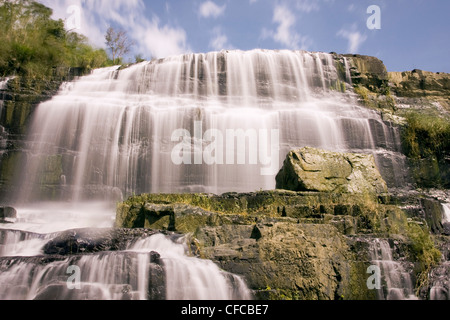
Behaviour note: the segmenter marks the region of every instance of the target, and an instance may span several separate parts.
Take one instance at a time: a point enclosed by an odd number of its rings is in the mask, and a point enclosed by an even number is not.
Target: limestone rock
[[[385,95],[388,91],[389,85],[389,76],[386,67],[382,61],[375,57],[360,55],[343,55],[350,61],[352,82],[354,85],[363,86],[373,92]]]
[[[346,193],[357,193],[384,194],[388,192],[386,183],[381,176],[376,166],[375,161],[373,156],[363,154],[337,153],[306,147],[301,149],[292,151],[288,154],[283,167],[278,174],[276,178],[276,188],[297,191],[337,192]]]

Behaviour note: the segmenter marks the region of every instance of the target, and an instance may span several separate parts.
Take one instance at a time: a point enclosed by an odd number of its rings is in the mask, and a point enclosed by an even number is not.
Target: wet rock
[[[433,233],[438,234],[444,233],[443,218],[442,206],[438,201],[431,199],[421,199],[421,204],[425,214],[425,219],[430,228]]]
[[[17,212],[15,208],[11,207],[0,207],[0,223],[10,223],[12,222],[11,219],[16,219],[17,217]]]
[[[160,232],[156,231],[139,229],[76,229],[63,232],[50,241],[44,246],[43,250],[45,254],[56,255],[68,255],[92,253],[106,251],[111,251],[124,250],[137,239],[150,236]]]

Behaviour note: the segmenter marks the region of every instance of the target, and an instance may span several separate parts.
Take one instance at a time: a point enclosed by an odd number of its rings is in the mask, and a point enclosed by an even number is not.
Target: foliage
[[[91,69],[105,66],[109,63],[107,55],[104,49],[96,49],[89,45],[87,38],[76,33],[66,31],[62,20],[55,20],[51,18],[52,10],[37,2],[30,0],[20,0],[14,1],[0,0],[0,43],[0,76],[15,75],[24,76],[31,79],[47,79],[52,76],[56,68],[66,68],[75,67],[80,68],[85,72]]]
[[[396,107],[394,98],[390,94],[389,90],[384,90],[384,94],[374,93],[364,86],[356,85],[354,87],[354,92],[359,96],[361,101],[366,107],[377,110],[380,109],[384,109],[396,111]]]
[[[419,225],[415,224],[409,224],[408,227],[407,234],[411,242],[410,244],[411,250],[418,264],[419,269],[417,271],[417,281],[416,286],[417,290],[416,295],[418,295],[421,288],[426,286],[428,281],[428,275],[432,267],[438,264],[440,260],[442,255],[440,251],[436,248],[430,234],[429,230],[422,229]]]
[[[406,115],[407,125],[403,131],[402,138],[407,156],[417,159],[432,157],[439,159],[443,158],[450,153],[450,121],[440,116],[429,114],[421,114],[417,112],[411,112]]]

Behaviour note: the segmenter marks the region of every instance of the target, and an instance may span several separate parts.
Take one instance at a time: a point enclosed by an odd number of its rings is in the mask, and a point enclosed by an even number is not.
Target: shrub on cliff
[[[436,157],[437,159],[441,159],[450,154],[450,121],[439,116],[435,116],[431,114],[422,114],[415,112],[411,112],[406,115],[407,124],[403,133],[403,140],[406,154],[410,157],[419,159],[421,158]]]

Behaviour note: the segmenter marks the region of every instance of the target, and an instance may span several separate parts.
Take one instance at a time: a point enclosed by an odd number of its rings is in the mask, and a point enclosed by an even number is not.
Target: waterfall
[[[7,77],[0,80],[0,119],[1,121],[3,115],[4,95],[2,91],[6,90],[7,89],[7,85],[10,80],[14,78],[15,77]],[[3,152],[5,152],[1,149],[6,149],[7,145],[7,134],[4,128],[0,124],[0,156],[1,158]]]
[[[444,261],[439,265],[431,270],[429,275],[430,281],[430,289],[429,296],[430,300],[450,300],[450,272],[449,249],[448,247],[444,250],[443,255]],[[442,223],[448,233],[450,229],[450,203],[442,203],[443,214]]]
[[[254,51],[227,51],[175,56],[134,65],[124,69],[113,67],[96,70],[90,75],[63,85],[58,95],[39,106],[34,114],[27,141],[27,155],[19,181],[21,193],[16,198],[24,202],[42,199],[72,201],[89,199],[106,200],[135,193],[184,192],[204,192],[220,194],[226,192],[244,192],[275,188],[275,177],[290,149],[308,146],[337,151],[373,153],[383,175],[390,184],[404,185],[404,158],[400,153],[399,134],[395,128],[383,122],[379,114],[357,105],[355,96],[351,91],[348,62],[329,54],[298,51]],[[346,71],[345,79],[340,79],[336,66],[339,62]],[[346,93],[335,91],[338,82],[346,84]]]
[[[444,203],[442,204],[443,212],[443,223],[450,223],[450,203]]]
[[[55,231],[60,222],[47,226],[55,232],[42,234],[16,230],[0,229],[0,300],[31,300],[35,299],[54,300],[146,300],[150,299],[187,300],[248,300],[253,297],[241,277],[222,271],[211,261],[188,256],[186,245],[179,239],[176,243],[167,236],[158,234],[142,239],[134,240],[124,251],[109,251],[61,256],[45,254],[43,249],[46,244],[57,237],[59,233]],[[33,229],[37,226],[38,215],[20,211],[18,227]],[[78,284],[71,277],[73,270],[79,270]],[[80,211],[78,222],[82,226],[82,211]],[[94,225],[99,223],[91,220],[88,224]],[[51,213],[48,217],[57,217]],[[68,217],[63,215],[61,221]]]
[[[314,52],[253,50],[249,51],[228,51],[180,55],[141,63],[122,68],[117,66],[94,70],[91,74],[62,85],[58,94],[37,107],[33,114],[18,167],[14,191],[6,198],[19,209],[17,221],[12,225],[0,225],[0,299],[250,299],[251,295],[241,277],[221,271],[214,263],[188,256],[184,245],[159,234],[142,240],[122,251],[106,251],[66,256],[50,256],[43,253],[43,247],[63,231],[78,228],[109,228],[113,226],[114,208],[104,206],[105,202],[111,204],[131,194],[201,192],[220,194],[226,192],[249,192],[275,189],[275,177],[290,150],[307,146],[343,152],[357,152],[373,154],[381,173],[390,186],[404,186],[407,179],[398,130],[384,121],[377,112],[360,106],[352,89],[349,64],[345,58],[332,54]],[[79,288],[72,288],[68,271],[75,271],[80,270]],[[400,290],[394,280],[389,280],[390,297]],[[392,259],[373,258],[381,265],[396,266]]]
[[[139,252],[151,250],[159,253],[163,262],[166,273],[167,300],[182,300],[186,299],[191,300],[247,300],[251,299],[251,295],[244,282],[240,277],[222,271],[213,262],[190,257],[186,255],[187,249],[183,242],[179,243],[174,242],[161,235],[157,235],[138,241],[130,250]]]
[[[4,230],[0,229],[0,257],[15,256],[33,256],[41,254],[41,249],[45,244],[49,237],[44,235],[31,233],[18,230]]]
[[[414,300],[418,298],[414,294],[413,285],[410,274],[406,272],[404,268],[400,262],[394,260],[391,248],[388,241],[383,239],[374,239],[371,243],[370,251],[372,262],[373,263],[380,268],[382,275],[381,287],[377,291],[377,296],[379,300]]]
[[[8,82],[13,79],[15,78],[13,77],[7,77],[0,80],[0,90],[5,90],[7,87]]]

